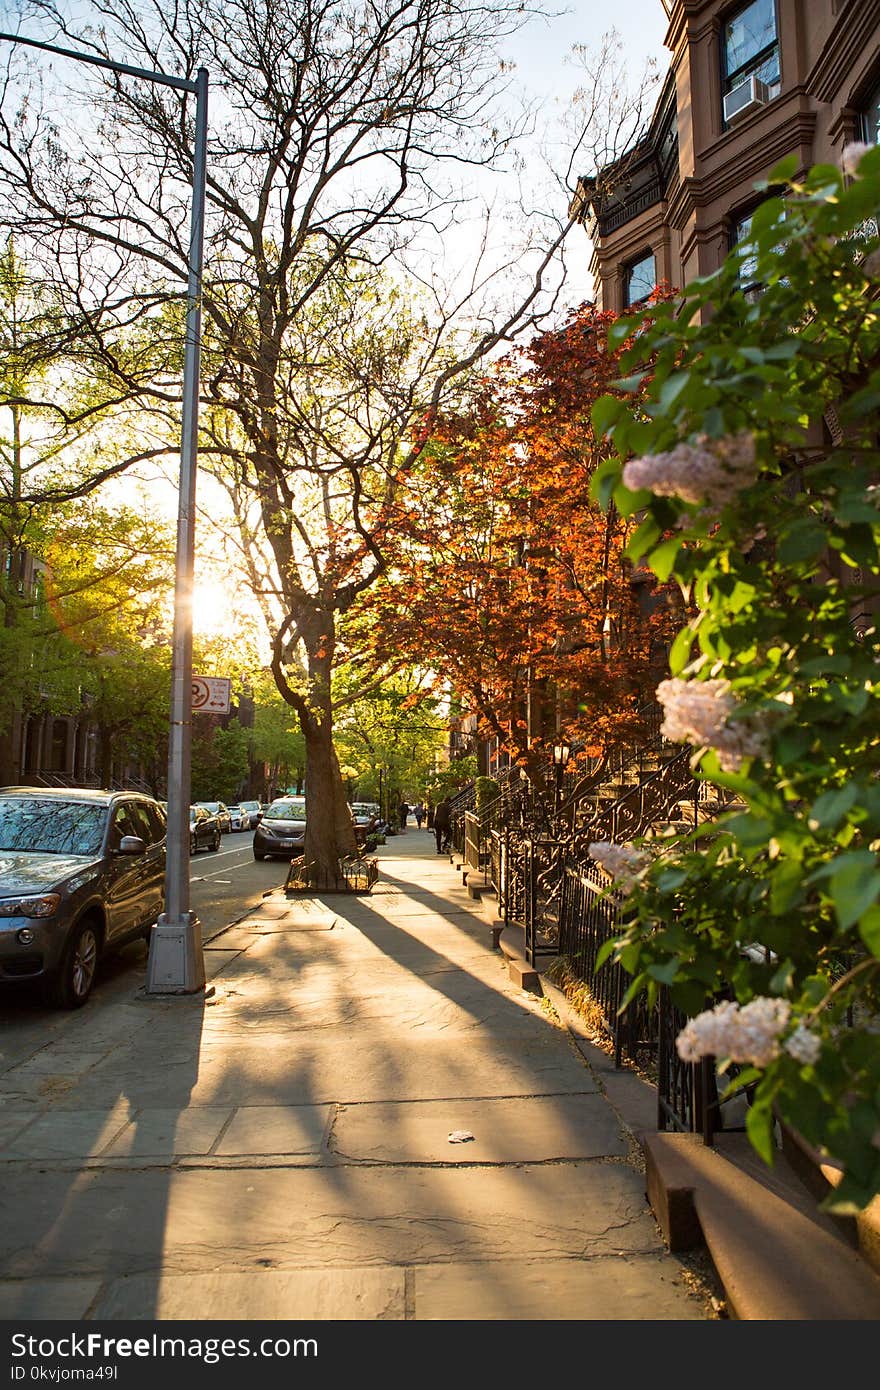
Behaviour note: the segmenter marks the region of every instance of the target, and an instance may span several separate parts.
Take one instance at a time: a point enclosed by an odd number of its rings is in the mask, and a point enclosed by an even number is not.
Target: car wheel
[[[190,840],[190,855],[192,856],[196,854],[198,846],[197,841],[195,835],[191,835]]]
[[[60,967],[49,986],[49,1000],[58,1007],[72,1009],[81,1007],[86,1003],[94,985],[100,950],[98,929],[92,921],[86,920],[76,927],[69,941]]]
[[[211,848],[215,852],[219,851],[221,844],[221,836],[219,831],[216,830]]]

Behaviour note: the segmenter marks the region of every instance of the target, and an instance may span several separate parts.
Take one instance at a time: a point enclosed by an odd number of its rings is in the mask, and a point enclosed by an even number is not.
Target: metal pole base
[[[145,991],[145,995],[174,994],[192,994],[203,990],[206,982],[200,923],[193,913],[189,912],[172,921],[163,912],[151,933]]]

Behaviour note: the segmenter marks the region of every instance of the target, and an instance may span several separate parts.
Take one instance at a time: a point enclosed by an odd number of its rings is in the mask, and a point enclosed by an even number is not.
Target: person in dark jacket
[[[405,832],[410,809],[408,803],[402,802],[399,807],[398,814],[399,812],[400,827],[401,831]]]
[[[438,854],[449,850],[449,832],[451,825],[451,814],[450,799],[446,797],[439,802],[434,811],[433,824]]]

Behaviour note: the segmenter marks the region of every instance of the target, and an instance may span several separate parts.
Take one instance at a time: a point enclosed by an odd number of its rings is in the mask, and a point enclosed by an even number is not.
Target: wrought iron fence
[[[303,856],[292,858],[283,889],[286,894],[323,892],[332,893],[369,893],[378,876],[379,870],[377,858],[368,856],[353,856],[341,858],[334,870],[329,871],[313,863],[307,864]]]
[[[616,1065],[625,1053],[634,1059],[646,1051],[655,1053],[657,1045],[657,1022],[654,1011],[648,1008],[642,995],[621,1010],[621,1003],[632,979],[619,963],[608,959],[597,969],[597,959],[603,945],[620,934],[624,926],[621,896],[609,890],[609,880],[592,860],[588,864],[567,865],[563,874],[558,942],[558,952],[569,973],[589,986],[591,998],[599,1011],[614,1045]]]
[[[720,1076],[715,1058],[705,1057],[696,1062],[685,1062],[678,1055],[674,1041],[688,1021],[687,1015],[673,1005],[668,989],[661,991],[657,1008],[658,1030],[658,1126],[660,1130],[701,1133],[705,1144],[712,1145],[716,1134],[723,1132],[743,1132],[746,1127],[746,1115],[753,1091],[753,1086],[737,1087],[736,1080],[741,1068],[731,1064]],[[731,996],[719,993],[715,1001]]]

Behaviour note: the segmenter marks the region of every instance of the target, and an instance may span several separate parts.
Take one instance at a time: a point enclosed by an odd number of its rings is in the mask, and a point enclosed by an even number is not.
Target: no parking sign
[[[229,678],[212,678],[193,675],[192,680],[192,711],[219,714],[230,713],[230,694],[231,682]]]

